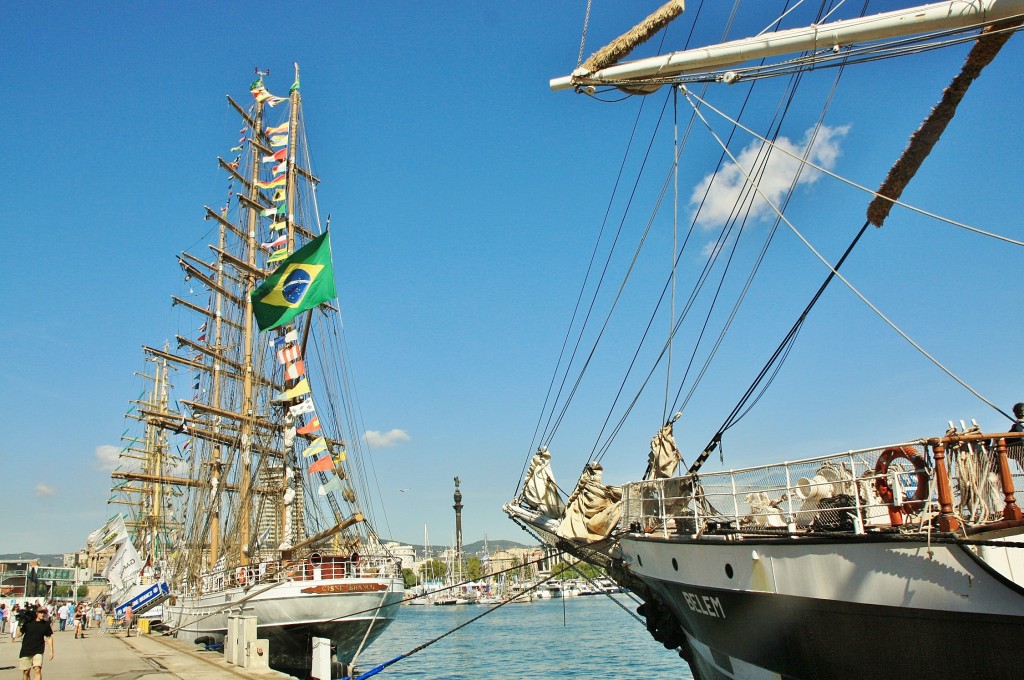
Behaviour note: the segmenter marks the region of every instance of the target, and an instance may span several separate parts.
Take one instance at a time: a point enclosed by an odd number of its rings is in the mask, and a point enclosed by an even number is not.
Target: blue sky
[[[502,3],[486,1],[365,5],[353,3],[252,3],[244,9],[206,3],[91,4],[6,2],[1,8],[0,83],[7,95],[2,118],[9,151],[0,172],[8,201],[2,218],[9,257],[0,350],[7,359],[0,401],[5,520],[0,527],[0,551],[73,551],[109,514],[109,476],[101,455],[118,445],[128,401],[138,396],[142,345],[160,345],[178,332],[179,315],[168,304],[182,277],[174,257],[207,233],[202,206],[222,204],[227,183],[215,161],[232,145],[239,126],[223,95],[245,102],[254,67],[270,68],[269,90],[286,91],[293,61],[301,64],[304,106],[323,210],[331,213],[336,276],[366,429],[403,435],[371,450],[386,511],[381,534],[420,543],[425,523],[435,545],[452,540],[452,477],[463,480],[465,541],[505,538],[530,542],[499,510],[515,489],[639,100],[612,105],[549,90],[547,81],[575,67],[586,2]],[[778,382],[726,445],[726,463],[737,466],[941,434],[947,419],[976,417],[993,430],[1006,423],[910,351],[846,292],[838,289],[819,308]],[[1021,251],[904,213],[868,238],[848,272],[869,297],[1003,409],[1024,398],[1019,354]],[[905,198],[947,215],[1018,239],[1022,99],[1010,83],[1023,56],[1018,35],[969,95],[969,103]],[[858,70],[830,113],[837,171],[874,188],[962,60],[961,51],[913,62],[897,74],[883,63]],[[684,458],[692,461],[824,274],[805,252],[768,267],[763,278],[786,283],[786,294],[756,288],[737,342],[748,350],[695,398],[679,428]],[[586,386],[552,447],[559,481],[568,486],[586,458],[619,377],[612,367]],[[802,223],[833,260],[862,220],[865,198],[853,191],[826,197],[823,178],[801,189],[822,197]],[[625,430],[619,463],[605,462],[608,481],[623,482],[644,470],[647,442],[662,418],[658,410]],[[586,55],[655,7],[595,6]],[[680,181],[684,202],[711,168],[696,165]],[[797,146],[811,121],[797,116],[785,135]],[[645,104],[647,116],[665,100],[656,94]]]

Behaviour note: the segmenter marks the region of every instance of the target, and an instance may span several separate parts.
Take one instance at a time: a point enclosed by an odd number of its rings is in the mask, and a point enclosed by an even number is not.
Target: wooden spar
[[[244,417],[240,414],[198,402],[187,400],[179,400],[179,402],[195,412],[209,413],[220,418],[227,418],[236,422],[241,422]],[[252,420],[255,426],[263,430],[272,432],[281,430],[282,426],[267,420],[256,418]]]
[[[170,486],[181,486],[195,488],[205,487],[210,483],[192,478],[183,478],[164,475],[158,475],[120,471],[115,471],[110,474],[115,479],[122,479],[128,481],[138,481],[150,483],[158,483]],[[255,487],[251,492],[262,495],[272,495],[279,494],[279,489],[265,487]],[[239,490],[237,485],[225,484],[223,490],[235,493]]]
[[[243,194],[238,194],[237,197],[240,203],[244,206],[253,210],[259,211],[272,206],[273,204],[261,194],[257,193],[254,198]]]
[[[257,267],[251,269],[248,263],[221,249],[211,244],[208,247],[216,253],[221,261],[227,263],[241,273],[251,275],[260,278],[265,278],[268,273]]]
[[[597,51],[572,74],[574,79],[588,75],[594,72],[611,66],[627,56],[638,46],[644,43],[678,16],[683,13],[685,6],[684,0],[670,0],[650,15],[642,22],[629,31]]]
[[[143,351],[151,355],[164,357],[178,364],[199,370],[209,370],[209,367],[204,364],[171,353],[146,346],[143,346]]]
[[[235,179],[244,185],[246,189],[250,189],[250,182],[247,180],[239,173],[237,171],[233,165],[223,160],[222,158],[218,157],[218,163],[222,169],[226,171]]]
[[[198,266],[206,269],[211,275],[217,273],[221,263],[216,263],[207,262],[196,256],[186,251],[183,251],[179,259],[189,260],[188,261]],[[241,283],[240,278],[229,275],[225,275],[232,283],[237,284]],[[222,287],[224,282],[219,282]]]
[[[215,361],[220,361],[240,372],[244,372],[244,365],[221,356],[217,350],[207,345],[200,344],[181,336],[176,336],[179,348],[185,346],[210,357]],[[283,386],[279,384],[267,379],[261,375],[257,378],[253,378],[262,386],[266,386],[279,391],[283,390]]]
[[[234,233],[234,234],[240,238],[244,238],[245,234],[241,229],[220,215],[219,213],[208,206],[205,206],[206,214],[205,220],[213,219],[219,222],[222,226],[226,227]]]
[[[947,1],[868,16],[770,33],[759,36],[615,65],[584,75],[574,74],[550,80],[550,88],[557,91],[584,85],[616,84],[677,76],[683,73],[704,71],[732,66],[761,58],[832,48],[836,46],[949,29],[961,29],[1011,18],[1024,14],[1024,0],[973,0],[969,2],[951,2]]]
[[[215,376],[219,370],[216,366],[218,362],[223,362],[233,367],[241,367],[239,363],[231,361],[217,355],[213,349],[193,343],[198,349],[214,359],[214,366],[205,364],[168,352],[149,347],[143,345],[143,351],[151,355],[164,357],[176,364],[189,367],[199,371],[210,372]],[[221,377],[237,380],[241,380],[241,375],[224,371],[221,371]],[[269,386],[280,391],[281,386],[261,378],[260,384]]]
[[[317,236],[304,227],[293,220],[293,227],[296,234],[300,235],[309,240],[311,240]],[[257,202],[242,195],[238,195],[239,202],[250,208],[258,211],[268,206],[264,206]]]
[[[202,403],[188,400],[179,400],[181,404],[184,404],[194,411],[199,411],[211,413],[217,416],[226,418],[240,422],[242,418],[240,414],[213,407]],[[283,427],[276,423],[260,419],[254,421],[257,426],[267,430],[279,430]],[[330,438],[325,436],[324,438],[328,445],[343,448],[345,445],[343,441]],[[296,434],[296,437],[311,441],[318,439],[321,435],[312,433],[310,434]]]
[[[298,164],[296,159],[296,172],[312,183],[316,184],[320,184],[320,179],[314,175],[309,171]],[[263,144],[256,140],[250,140],[250,143],[257,149],[266,155],[272,155],[273,149]]]
[[[189,301],[184,300],[176,296],[172,296],[172,306],[177,305],[182,305],[199,314],[204,316],[209,320],[218,321],[217,314],[209,309],[203,308]],[[241,330],[242,326],[232,321],[221,318],[219,321],[236,329]],[[214,346],[218,346],[218,342],[214,342]]]
[[[248,126],[258,132],[258,128],[255,120],[229,95],[226,96],[229,103],[240,115]]]
[[[225,289],[222,284],[218,283],[200,270],[193,264],[179,256],[179,262],[189,275],[199,279],[207,286],[218,294],[231,300],[241,308],[243,302],[240,298],[232,294]]]
[[[289,548],[292,552],[308,546],[332,536],[364,520],[363,514],[357,513],[332,527],[313,536],[309,537]]]
[[[186,419],[184,424],[187,428],[188,433],[198,439],[212,443],[233,446],[237,444],[239,437],[233,428],[225,432],[221,430],[228,428],[221,428],[216,431],[204,429],[209,423]],[[183,422],[181,417],[172,417],[171,415],[156,411],[143,410],[147,423],[164,430],[170,430],[176,432],[181,432]],[[255,446],[253,449],[278,459],[285,457],[285,452],[264,446]]]
[[[954,116],[969,87],[980,76],[981,72],[995,57],[1013,33],[1022,23],[1021,17],[987,26],[970,51],[961,70],[945,90],[940,101],[918,129],[911,137],[907,147],[891,169],[867,209],[867,219],[877,227],[881,227],[894,204],[924,162]]]

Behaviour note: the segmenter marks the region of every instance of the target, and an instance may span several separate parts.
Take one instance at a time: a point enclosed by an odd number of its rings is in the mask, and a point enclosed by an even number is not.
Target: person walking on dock
[[[77,604],[72,613],[75,638],[84,637],[83,630],[83,625],[82,614],[83,612],[81,603]]]
[[[124,618],[126,633],[126,637],[131,637],[131,631],[134,615],[133,609],[131,604],[129,603],[125,611]]]
[[[17,637],[24,637],[19,657],[19,667],[23,673],[23,680],[30,680],[30,671],[34,669],[33,680],[42,680],[43,653],[48,647],[50,660],[54,659],[54,643],[51,625],[46,619],[47,611],[44,606],[36,607],[34,620],[28,621],[20,627]]]

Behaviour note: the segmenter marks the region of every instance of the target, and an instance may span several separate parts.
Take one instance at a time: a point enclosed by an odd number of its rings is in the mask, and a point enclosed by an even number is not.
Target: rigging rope
[[[443,634],[415,647],[410,651],[393,658],[360,675],[350,678],[346,676],[340,680],[363,680],[378,674],[386,668],[400,661],[408,658],[476,621],[517,599],[518,595],[494,606],[458,625]],[[530,592],[553,579],[554,574],[521,592],[520,595]]]
[[[887,317],[842,275],[837,271],[838,265],[834,267],[823,257],[759,187],[755,186],[757,193],[801,241],[831,272],[825,283],[831,281],[831,274],[840,279],[844,284],[888,325],[937,367],[977,397],[981,401],[1009,419],[1014,420],[937,360],[912,339]],[[708,123],[698,110],[698,115],[708,128],[710,133],[726,151],[748,182],[752,180]],[[721,430],[708,446],[714,446],[721,437]],[[710,451],[704,451],[698,462],[702,463]],[[870,221],[862,228],[862,233]],[[699,467],[696,461],[694,466]],[[859,238],[859,233],[854,245]]]
[[[577,63],[577,69],[582,63],[583,59],[582,59],[585,47],[587,33],[592,5],[592,0],[588,0],[585,14],[585,18],[581,36],[580,44]]]
[[[642,393],[661,360],[671,348],[675,336],[696,300],[697,295],[710,275],[712,267],[717,260],[737,223],[745,224],[752,210],[753,202],[749,201],[750,191],[749,186],[736,202],[737,207],[747,202],[746,214],[741,221],[734,212],[723,223],[723,228],[717,239],[719,246],[705,264],[704,269],[694,287],[683,313],[670,330],[668,338],[660,353],[656,358],[646,378],[638,388],[634,397],[607,439],[596,458],[600,460],[608,450],[613,440],[624,424],[633,407],[637,404]],[[778,227],[777,220],[764,244],[739,298],[734,305],[730,315],[711,351],[706,358],[703,366],[690,391],[690,397],[701,381],[722,342],[727,331],[738,312],[740,306],[748,291]],[[739,237],[733,240],[732,248],[724,270],[721,275],[713,300],[709,307],[703,326],[694,344],[694,348],[676,396],[677,401],[692,367],[715,306],[715,303],[723,287],[730,264],[737,250]],[[797,74],[788,89],[789,95],[784,97],[779,110],[775,112],[776,120],[774,125],[776,138],[781,130],[781,123],[789,109],[801,78],[802,74]],[[682,248],[685,249],[690,237],[697,222],[697,216],[700,212],[701,207],[697,208],[691,221],[690,230]],[[766,172],[769,154],[759,155],[760,173]],[[749,89],[741,108],[740,115],[745,110],[751,99],[753,88]],[[709,182],[700,205],[703,206],[704,202],[711,191],[711,186]],[[721,168],[725,157],[724,152],[720,157],[714,175]],[[661,297],[655,307],[655,311],[660,307],[665,295],[664,288]],[[642,345],[653,320],[653,315],[640,343]],[[824,119],[824,110],[815,129],[820,129]],[[674,263],[678,263],[684,253],[680,250],[677,254]],[[828,101],[834,96],[836,84],[834,83]],[[697,116],[691,115],[690,126],[694,124]],[[671,274],[665,288],[670,288],[672,280]],[[799,172],[792,182],[791,191],[799,176]],[[675,161],[677,165],[681,149],[678,149]],[[634,362],[630,364],[629,372],[634,367],[636,356],[634,356]],[[677,409],[672,409],[681,411],[685,407],[685,403]],[[729,141],[731,142],[735,129],[730,135]],[[617,403],[622,387],[614,402]],[[659,202],[664,194],[664,187]],[[786,200],[788,204],[789,195]]]
[[[778,151],[830,177],[873,196],[884,199],[902,207],[922,215],[948,224],[969,231],[1019,246],[1024,246],[1024,242],[986,231],[928,211],[897,199],[888,199],[877,192],[863,185],[859,184],[809,160],[805,160],[790,151],[783,146],[779,146],[731,117],[688,89],[687,96],[693,99],[725,120],[756,138],[772,146],[773,152]]]
[[[637,113],[629,138],[605,213],[600,231],[592,253],[590,262],[569,324],[566,333],[555,369],[552,375],[531,444],[523,465],[516,491],[518,493],[522,480],[538,439],[538,434],[551,397],[551,392],[558,375],[572,331],[588,281],[593,270],[597,254],[618,188],[621,181],[626,164],[646,102],[646,97],[641,100],[641,105]],[[597,293],[601,289],[611,256],[622,230],[625,218],[636,192],[635,183],[629,200],[617,233],[609,252],[608,259],[596,285],[589,309],[580,327],[574,348],[568,361],[565,365],[565,371],[554,399],[554,404],[558,403],[568,378],[570,368],[575,358],[583,339],[583,332],[586,328],[597,298]],[[553,404],[547,421],[540,435],[539,442],[548,442],[564,416],[572,397],[570,393],[561,412],[553,425],[552,420],[555,416],[556,409]],[[731,27],[735,16],[736,6],[724,30],[727,34]],[[586,28],[589,22],[590,4],[591,0],[588,0],[588,8],[584,28],[583,40],[585,40]],[[686,47],[691,43],[693,36],[693,26],[685,41]],[[659,54],[663,48],[667,31],[662,34],[661,42],[658,48]],[[575,386],[578,385],[586,368],[586,363],[581,370]],[[700,16],[701,8],[697,8],[695,18]],[[650,152],[650,145],[643,163],[646,167],[646,159]],[[581,43],[580,61],[582,61],[582,53],[583,47]],[[654,133],[660,126],[661,117]],[[600,335],[595,343],[599,341]]]
[[[717,341],[705,361],[686,398],[678,407],[679,411],[683,411],[695,392],[723,340],[725,334],[737,313],[740,305],[745,297],[776,233],[781,220],[777,218],[774,223],[740,295],[735,304],[727,322],[720,333]],[[777,148],[775,142],[781,130],[782,121],[792,103],[802,78],[802,74],[798,74],[793,81],[781,115],[776,114],[777,120],[771,142],[761,137],[763,143],[767,144],[770,150],[764,157],[758,179],[766,169],[771,150]],[[825,118],[838,87],[843,71],[840,71],[833,81],[832,86],[803,153],[799,158],[801,162],[809,159],[814,143],[824,123]],[[731,423],[738,422],[760,399],[774,380],[792,347],[792,342],[777,361],[774,371],[761,389],[760,394],[753,398],[746,410],[741,415],[737,409],[730,415]],[[788,205],[798,184],[805,166],[801,164],[798,171],[794,174],[782,205],[782,213]],[[748,391],[744,397],[744,401],[750,401],[752,392]],[[727,146],[732,140],[732,135],[735,131],[735,127],[731,130]],[[753,201],[748,202],[748,212],[752,207]],[[739,202],[749,200],[744,196]],[[680,385],[680,395],[685,380]],[[764,373],[757,380],[763,380]],[[752,186],[748,181],[747,186]],[[703,336],[703,328],[700,335]]]

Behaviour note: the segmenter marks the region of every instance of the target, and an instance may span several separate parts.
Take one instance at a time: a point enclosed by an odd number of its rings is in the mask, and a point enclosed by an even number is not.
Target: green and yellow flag
[[[311,241],[287,258],[251,295],[254,314],[260,330],[264,331],[286,324],[303,311],[313,308],[323,302],[335,298],[336,294],[328,232]]]

